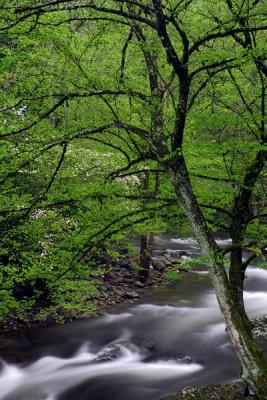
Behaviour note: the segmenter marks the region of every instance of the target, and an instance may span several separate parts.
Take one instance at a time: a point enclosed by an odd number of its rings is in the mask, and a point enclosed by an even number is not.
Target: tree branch
[[[263,25],[265,26],[253,27],[249,27],[231,28],[228,30],[221,32],[214,33],[208,34],[204,36],[199,39],[193,44],[189,50],[189,55],[198,50],[200,46],[213,39],[219,38],[223,38],[228,36],[232,36],[234,34],[248,32],[254,32],[267,30],[267,25]]]
[[[255,249],[255,254],[251,255],[246,261],[242,263],[242,268],[243,272],[245,272],[250,263],[257,257],[258,257],[258,255]],[[267,253],[267,245],[266,245],[264,246],[260,249],[260,250],[263,255],[266,255]]]

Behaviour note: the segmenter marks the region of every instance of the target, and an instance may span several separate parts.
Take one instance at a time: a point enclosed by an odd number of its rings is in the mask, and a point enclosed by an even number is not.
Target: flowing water
[[[28,361],[16,365],[8,363],[3,360],[0,375],[0,400],[159,400],[163,395],[190,385],[203,385],[213,383],[223,383],[239,379],[240,367],[227,336],[208,274],[204,270],[198,273],[186,273],[180,282],[171,287],[151,289],[137,305],[116,307],[115,312],[96,318],[85,321],[74,322],[60,327],[50,327],[32,332],[30,336],[18,337],[16,344],[17,350],[28,356]],[[247,312],[251,315],[266,314],[267,304],[267,272],[256,267],[248,269],[245,294]],[[158,246],[173,249],[187,249],[191,256],[199,254],[198,245],[192,240],[185,241],[178,239],[167,240],[159,239]],[[96,354],[112,344],[120,345],[120,356],[114,360],[98,363],[94,362]],[[146,342],[153,350],[147,352]],[[187,355],[191,360],[182,360]]]

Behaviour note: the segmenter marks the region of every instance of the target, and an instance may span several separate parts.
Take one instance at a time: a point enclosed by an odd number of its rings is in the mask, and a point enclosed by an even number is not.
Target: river
[[[231,382],[239,379],[240,367],[225,331],[225,326],[219,311],[208,273],[204,271],[184,274],[182,280],[171,287],[149,289],[141,301],[133,305],[116,306],[112,312],[100,317],[84,321],[78,321],[57,327],[48,327],[36,330],[28,336],[16,338],[16,349],[27,355],[30,361],[18,364],[10,364],[3,360],[0,375],[0,400],[156,400],[169,393],[187,386]],[[245,290],[246,309],[249,315],[267,314],[267,271],[255,267],[248,269]],[[198,245],[192,240],[169,239],[157,238],[157,248],[184,249],[192,256],[199,254]],[[113,361],[94,363],[95,355],[112,344],[120,344],[121,355]],[[144,342],[152,345],[152,351],[147,351],[143,346],[136,344]],[[126,343],[134,343],[130,348]],[[189,360],[180,360],[188,356]]]

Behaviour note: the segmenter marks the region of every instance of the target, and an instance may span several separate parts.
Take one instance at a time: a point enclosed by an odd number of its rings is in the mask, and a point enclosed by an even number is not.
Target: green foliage
[[[207,42],[191,54],[187,65],[192,76],[182,151],[171,149],[172,135],[177,123],[178,80],[155,29],[141,23],[144,41],[134,35],[129,42],[129,20],[120,15],[107,14],[108,20],[90,17],[100,15],[89,8],[45,13],[19,19],[13,12],[19,2],[10,1],[9,7],[0,9],[0,127],[1,141],[0,164],[0,263],[1,299],[0,318],[4,319],[11,311],[25,316],[31,309],[45,307],[47,315],[61,309],[81,309],[92,306],[83,298],[95,295],[95,276],[101,274],[94,257],[100,254],[118,258],[117,248],[121,245],[131,247],[132,238],[142,234],[170,232],[181,237],[192,236],[192,229],[177,203],[170,175],[165,172],[160,172],[160,192],[155,194],[156,173],[151,171],[148,193],[143,190],[144,171],[161,169],[172,159],[183,154],[187,163],[193,188],[208,225],[214,231],[230,231],[231,213],[237,197],[245,186],[244,180],[247,170],[258,152],[266,150],[261,140],[263,123],[262,100],[264,93],[263,76],[254,60],[264,60],[264,32],[254,32],[252,49],[238,45],[234,35],[224,35]],[[196,0],[177,10],[181,27],[190,39],[190,46],[206,35],[241,27],[229,8],[221,2]],[[254,215],[266,213],[265,173],[263,169],[253,189],[250,213]],[[258,249],[265,244],[266,228],[260,217],[249,220],[244,235],[258,239]],[[244,14],[253,27],[261,24],[262,4],[256,4],[257,13],[237,1],[233,3],[240,16]],[[169,22],[168,30],[179,59],[183,57],[183,44],[174,26]],[[148,59],[153,61],[162,92],[160,96],[150,86]],[[202,68],[232,58],[228,68]],[[155,116],[160,114],[163,122],[159,134],[155,126]],[[167,13],[177,3],[170,0],[163,11]],[[23,0],[18,5],[35,6],[34,2]],[[123,69],[122,58],[126,43],[125,62]],[[240,42],[244,33],[237,33]],[[186,260],[182,269],[191,264]],[[200,88],[198,97],[191,103]]]
[[[181,279],[181,277],[179,273],[175,271],[171,270],[169,271],[167,271],[164,276],[166,279],[172,282],[178,283]]]
[[[209,261],[207,257],[201,256],[197,256],[191,259],[183,259],[181,262],[181,266],[190,269],[192,266],[205,265],[209,262],[207,261]]]
[[[74,279],[69,280],[63,279],[56,284],[53,284],[52,301],[54,305],[54,309],[62,309],[66,312],[71,316],[77,313],[87,313],[88,315],[97,313],[97,306],[90,299],[96,296],[98,292],[97,291],[95,286],[98,281],[90,280],[82,280]]]
[[[179,269],[179,271],[186,271],[190,270],[191,266],[186,263],[182,262],[181,264],[174,265],[174,269],[175,268]]]

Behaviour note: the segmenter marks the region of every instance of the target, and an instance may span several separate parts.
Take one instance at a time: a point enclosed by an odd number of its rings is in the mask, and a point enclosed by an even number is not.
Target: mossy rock
[[[227,385],[213,385],[201,388],[191,387],[187,387],[180,391],[176,393],[163,398],[160,400],[248,400],[253,398],[251,397],[246,397],[242,394],[240,385],[236,384],[231,384]]]

